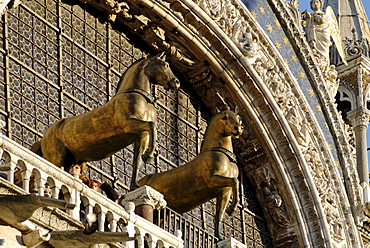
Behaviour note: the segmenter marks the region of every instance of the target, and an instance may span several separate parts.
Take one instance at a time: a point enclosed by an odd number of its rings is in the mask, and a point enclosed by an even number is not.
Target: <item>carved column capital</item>
[[[359,107],[361,108],[358,108],[349,112],[348,111],[347,117],[351,124],[354,128],[359,126],[363,126],[367,127],[370,117],[370,111],[367,109],[363,107]]]
[[[219,242],[218,242],[217,246],[220,248],[247,248],[247,246],[237,240],[233,238],[228,238],[223,240]]]
[[[160,210],[166,207],[167,203],[164,199],[164,196],[160,193],[152,188],[146,185],[144,185],[144,186],[127,193],[121,201],[120,204],[124,206],[127,202],[133,202],[136,206],[145,205],[149,205],[154,209]]]

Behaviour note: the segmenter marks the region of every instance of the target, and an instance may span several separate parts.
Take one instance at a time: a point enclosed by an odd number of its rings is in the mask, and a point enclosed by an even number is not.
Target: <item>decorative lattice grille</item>
[[[109,23],[101,22],[90,13],[79,6],[52,0],[31,0],[23,3],[16,8],[9,11],[2,17],[0,25],[0,119],[8,123],[2,132],[20,144],[28,148],[39,139],[49,126],[61,118],[78,115],[104,104],[115,94],[117,83],[121,75],[133,62],[147,55],[131,42],[124,34],[113,29]],[[156,172],[165,171],[184,164],[193,159],[199,151],[209,116],[206,108],[189,94],[184,84],[181,90],[174,92],[167,92],[161,87],[153,87],[152,91],[157,100],[155,104],[158,112],[158,150],[153,163],[143,167],[139,176]],[[253,192],[246,182],[242,182],[241,204],[235,217],[226,216],[222,227],[224,235],[236,238],[251,247],[272,247],[271,242],[262,213]],[[215,247],[214,228],[215,199],[181,216],[166,209],[166,214],[158,214],[158,218],[173,219],[173,224],[161,222],[166,230],[174,232],[176,228],[182,228],[187,247]],[[90,163],[85,173],[88,177],[110,183],[115,182],[121,195],[127,192],[132,172],[132,145],[103,161]]]

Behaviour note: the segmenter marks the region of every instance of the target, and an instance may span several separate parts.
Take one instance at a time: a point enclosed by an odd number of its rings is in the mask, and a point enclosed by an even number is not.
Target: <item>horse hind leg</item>
[[[65,162],[68,151],[62,141],[56,138],[54,139],[50,139],[41,144],[43,155],[43,157],[47,160],[60,168],[64,169],[65,166],[69,166],[70,165],[65,163]]]
[[[35,142],[31,147],[30,150],[38,155],[42,157],[43,156],[41,148],[41,141],[39,141]]]

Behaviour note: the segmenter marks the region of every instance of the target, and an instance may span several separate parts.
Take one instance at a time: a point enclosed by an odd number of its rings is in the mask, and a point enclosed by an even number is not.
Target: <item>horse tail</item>
[[[40,156],[42,156],[41,143],[42,142],[38,141],[36,142],[31,146],[30,150]]]

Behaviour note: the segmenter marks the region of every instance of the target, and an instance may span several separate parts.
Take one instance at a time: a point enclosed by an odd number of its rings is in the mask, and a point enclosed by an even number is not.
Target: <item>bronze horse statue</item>
[[[237,138],[242,134],[243,130],[240,117],[237,113],[227,109],[215,115],[211,120],[207,128],[201,150],[195,159],[186,164],[164,172],[148,175],[139,180],[139,186],[147,185],[162,193],[169,207],[179,213],[183,213],[189,211],[206,202],[214,198],[217,198],[215,222],[215,228],[216,236],[222,239],[220,231],[220,227],[225,211],[230,215],[235,211],[238,201],[238,176],[239,172],[236,163],[236,157],[233,151],[232,138]],[[232,196],[232,200],[231,205],[226,210],[226,208]]]
[[[104,105],[78,116],[62,119],[58,121],[49,127],[41,140],[32,146],[30,149],[59,167],[64,167],[67,171],[72,164],[81,164],[85,162],[102,160],[112,155],[130,144],[134,144],[134,151],[132,179],[130,189],[136,188],[138,172],[144,159],[147,164],[154,155],[157,136],[156,124],[157,120],[157,113],[153,103],[154,99],[150,92],[151,83],[162,85],[166,89],[178,89],[180,85],[178,80],[174,75],[165,59],[164,53],[155,56],[139,60],[131,65],[120,78],[115,96]]]

